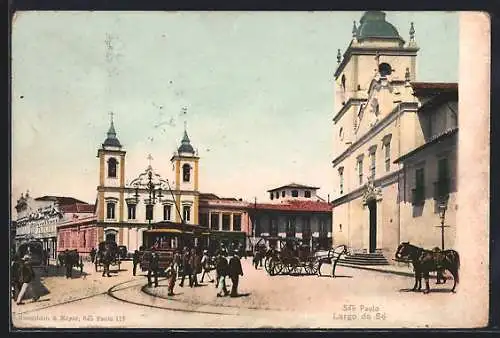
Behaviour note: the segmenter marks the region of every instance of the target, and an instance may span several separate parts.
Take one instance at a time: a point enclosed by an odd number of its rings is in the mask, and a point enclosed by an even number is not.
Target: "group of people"
[[[178,287],[184,287],[186,278],[191,288],[200,286],[207,277],[210,283],[216,282],[217,296],[221,297],[229,295],[235,298],[238,294],[239,277],[244,275],[243,274],[240,258],[237,252],[231,251],[229,254],[225,248],[221,248],[217,253],[215,257],[211,257],[206,249],[201,255],[198,248],[190,248],[185,247],[182,251],[175,252],[173,258],[165,271],[168,284],[168,295],[173,295],[175,283],[179,276],[180,281]],[[149,262],[147,278],[148,278],[148,287],[158,287],[159,263],[159,255],[157,251],[153,250]],[[139,262],[139,252],[135,251],[133,258],[133,271],[134,277],[136,272],[136,267]],[[226,277],[231,278],[231,292],[228,291],[226,283]],[[201,277],[198,282],[198,276],[201,272]],[[215,276],[210,275],[215,270]]]

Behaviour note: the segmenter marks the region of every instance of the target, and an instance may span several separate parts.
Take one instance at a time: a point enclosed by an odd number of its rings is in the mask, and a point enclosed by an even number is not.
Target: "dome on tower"
[[[357,36],[358,40],[370,38],[377,38],[402,39],[397,30],[393,25],[386,21],[386,13],[379,11],[366,11],[363,15],[360,21],[360,24],[357,30]]]
[[[194,149],[190,143],[190,139],[189,138],[186,130],[185,129],[184,134],[183,139],[182,139],[180,147],[178,148],[178,152],[181,153],[189,153],[194,155],[195,153]]]
[[[113,120],[111,120],[110,128],[109,129],[107,133],[107,137],[104,142],[102,146],[121,147],[121,143],[119,141],[116,136],[116,132],[114,126]]]

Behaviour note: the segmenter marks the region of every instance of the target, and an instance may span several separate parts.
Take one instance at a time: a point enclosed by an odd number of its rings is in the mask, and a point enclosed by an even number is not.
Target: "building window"
[[[286,236],[289,237],[295,237],[296,233],[296,221],[294,217],[292,217],[288,219],[287,223],[286,232]]]
[[[241,231],[241,216],[240,214],[237,214],[233,215],[233,231]]]
[[[184,164],[182,168],[183,168],[183,181],[185,182],[189,182],[190,180],[190,173],[191,169],[190,165],[186,163],[187,164]]]
[[[278,234],[278,224],[277,219],[273,218],[270,218],[270,235],[273,236],[277,236]]]
[[[275,198],[278,199],[279,199],[279,193],[277,190],[275,193]]]
[[[385,144],[385,168],[386,172],[389,172],[390,170],[390,162],[391,152],[390,143],[386,143],[388,144]]]
[[[363,160],[364,159],[360,158],[357,163],[358,167],[359,185],[362,185],[363,183]]]
[[[304,220],[302,232],[302,238],[306,240],[309,240],[311,237],[311,220],[309,217],[305,217]]]
[[[298,197],[298,190],[292,190],[291,192],[291,196],[294,197]]]
[[[199,225],[203,226],[208,227],[208,213],[200,213],[199,216]]]
[[[445,198],[449,194],[450,188],[450,180],[449,167],[449,163],[447,158],[443,158],[438,160],[438,180],[434,183],[435,187],[435,198],[440,199]]]
[[[270,200],[273,200],[274,198],[274,194],[272,191],[270,194]]]
[[[339,182],[340,194],[343,194],[344,182],[344,174],[343,176],[344,168],[342,167],[340,168],[339,169]]]
[[[255,216],[254,219],[255,224],[254,225],[254,230],[255,236],[260,236],[262,232],[260,220],[261,219],[257,216]]]
[[[134,204],[128,204],[128,219],[132,219],[130,220],[136,219],[136,205]]]
[[[153,212],[153,205],[148,204],[147,206],[146,204],[146,220],[153,220],[154,215]]]
[[[189,206],[183,206],[183,218],[185,222],[189,222],[190,221],[191,211],[191,207]]]
[[[324,218],[320,218],[319,223],[319,236],[322,237],[327,237],[328,232],[327,223],[326,219]]]
[[[222,219],[222,230],[226,231],[230,230],[230,215],[228,214],[223,214]]]
[[[117,172],[116,174],[117,164],[117,160],[113,157],[108,160],[108,177],[115,178],[116,178]]]
[[[414,205],[422,205],[425,200],[425,188],[424,190],[425,185],[424,168],[418,168],[415,172],[415,187],[412,191],[412,201]]]
[[[284,189],[282,192],[282,197],[284,198],[286,196],[286,192]]]
[[[115,219],[115,202],[107,202],[107,215],[106,213],[107,219]]]
[[[370,177],[371,179],[375,179],[376,169],[376,152],[374,151],[373,150],[370,154]]]
[[[304,192],[304,197],[307,198],[311,198],[311,191],[307,190],[305,191]]]
[[[219,214],[217,213],[212,213],[211,215],[210,228],[214,230],[218,230],[219,228]]]
[[[163,206],[163,219],[166,220],[171,220],[171,210],[172,206],[167,204]]]

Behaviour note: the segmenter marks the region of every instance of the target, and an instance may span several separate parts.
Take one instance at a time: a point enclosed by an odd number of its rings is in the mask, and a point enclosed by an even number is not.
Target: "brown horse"
[[[411,261],[414,267],[415,273],[415,283],[412,291],[421,290],[421,280],[423,275],[426,283],[425,295],[430,292],[429,281],[429,272],[434,271],[439,273],[447,269],[453,276],[454,284],[451,292],[455,292],[456,285],[459,281],[459,273],[460,261],[458,252],[451,250],[438,251],[428,250],[412,245],[408,242],[402,242],[398,247],[395,255],[396,261],[407,260]]]

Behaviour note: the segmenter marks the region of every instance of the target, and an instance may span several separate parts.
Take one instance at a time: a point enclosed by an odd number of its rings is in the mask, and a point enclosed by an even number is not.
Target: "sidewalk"
[[[357,269],[374,271],[399,275],[401,276],[414,277],[415,275],[412,264],[400,263],[393,264],[387,265],[368,265],[366,266],[354,265],[340,262],[336,265],[346,267]],[[436,278],[436,272],[432,272],[429,274],[431,278]],[[445,279],[452,279],[452,277],[445,274]]]

